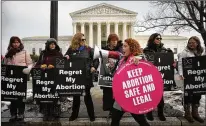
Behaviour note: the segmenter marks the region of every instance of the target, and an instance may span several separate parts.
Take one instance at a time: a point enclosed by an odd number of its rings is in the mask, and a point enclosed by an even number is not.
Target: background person
[[[60,48],[57,44],[56,40],[53,38],[49,38],[46,43],[45,50],[42,51],[37,62],[34,67],[37,68],[47,69],[51,69],[54,68],[54,62],[56,57],[63,57],[62,53],[60,52]],[[52,102],[54,103],[39,103],[40,107],[40,111],[44,114],[44,116],[43,120],[51,120],[58,119],[60,112],[60,105],[57,104],[57,101]]]
[[[9,45],[7,49],[7,52],[5,56],[4,61],[3,63],[7,65],[25,66],[27,66],[32,65],[32,61],[30,56],[28,52],[25,50],[24,49],[23,43],[21,42],[20,38],[16,36],[12,36],[10,39]],[[10,109],[10,113],[11,115],[10,121],[14,121],[16,120],[23,121],[24,117],[25,105],[22,98],[17,99],[19,100],[11,101]],[[18,113],[18,118],[17,116]]]
[[[181,81],[182,80],[184,79],[183,74],[182,62],[182,58],[191,57],[201,56],[204,55],[204,52],[202,47],[201,46],[199,38],[195,36],[193,36],[189,38],[186,48],[178,55],[178,70],[180,77]],[[198,108],[200,104],[201,95],[199,94],[188,94],[188,96],[184,96],[184,103],[185,119],[187,119],[190,123],[194,122],[194,119],[202,123],[205,121],[200,117],[198,112]],[[192,107],[192,114],[191,111],[191,105]]]
[[[84,34],[80,33],[76,33],[73,37],[71,43],[71,44],[66,53],[65,56],[68,60],[71,57],[75,57],[82,56],[86,58],[87,59],[86,68],[86,76],[87,80],[85,83],[85,88],[86,86],[84,100],[87,110],[90,120],[91,121],[95,121],[94,107],[92,99],[90,92],[91,87],[93,87],[93,78],[92,73],[95,72],[98,67],[99,63],[99,59],[97,59],[93,60],[93,51],[91,47],[90,47],[86,44],[86,40]],[[72,121],[78,118],[79,111],[80,105],[80,96],[73,96],[73,100],[72,113],[69,119],[69,121]]]
[[[163,43],[161,42],[162,38],[160,34],[159,33],[155,33],[153,34],[149,37],[148,43],[147,41],[147,47],[143,49],[143,52],[146,53],[154,53],[159,52],[166,53],[171,52],[173,51],[165,48]],[[165,121],[166,119],[164,115],[164,111],[163,113],[164,107],[164,99],[162,95],[162,98],[157,108],[158,108],[158,116],[161,121]],[[146,114],[148,120],[152,120],[150,121],[154,120],[154,118],[152,112],[152,111]]]

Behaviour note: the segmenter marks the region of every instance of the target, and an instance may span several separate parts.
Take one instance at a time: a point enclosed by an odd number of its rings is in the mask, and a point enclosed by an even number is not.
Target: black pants
[[[115,100],[113,99],[113,95],[112,88],[106,87],[102,87],[103,91],[103,110],[106,111],[112,111],[113,105]]]
[[[11,101],[10,110],[11,115],[15,115],[20,114],[18,115],[23,114],[24,114],[25,108],[25,104],[22,99],[21,97],[20,99],[19,99],[15,101]]]
[[[85,92],[86,93],[84,97],[84,101],[87,109],[88,114],[90,118],[94,118],[94,108],[92,98],[90,92],[91,87],[90,89],[90,87],[86,87]],[[73,117],[78,117],[80,106],[80,96],[74,96],[73,99],[72,114]]]
[[[158,114],[163,114],[164,106],[164,99],[163,96],[157,107],[158,109]],[[146,113],[148,114],[152,114],[152,110],[151,112]]]
[[[184,96],[184,104],[200,104],[201,95],[197,94],[188,94],[188,96]]]
[[[40,113],[41,111],[44,115],[45,116],[53,116],[58,117],[60,114],[60,105],[57,104],[57,102],[52,102],[54,103],[39,103],[40,105]]]
[[[114,108],[112,110],[112,119],[111,126],[119,126],[120,125],[120,121],[122,117],[125,112],[123,111],[118,110]],[[150,126],[145,117],[144,114],[137,115],[135,114],[130,113],[135,120],[137,122],[141,125],[139,126]]]

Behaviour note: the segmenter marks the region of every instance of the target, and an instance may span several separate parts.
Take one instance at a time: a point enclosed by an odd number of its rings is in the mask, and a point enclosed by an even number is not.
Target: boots
[[[199,105],[197,104],[192,104],[192,117],[196,120],[201,123],[204,123],[204,120],[199,116],[198,109]]]
[[[164,115],[163,108],[164,110],[164,106],[158,106],[158,116],[161,121],[166,121],[166,119]]]
[[[152,112],[150,112],[146,114],[147,119],[151,121],[155,120],[154,119]]]
[[[193,123],[194,121],[193,117],[192,119],[191,110],[191,105],[189,104],[185,104],[184,106],[185,114],[184,118],[187,120],[189,121],[187,122]]]
[[[18,115],[18,121],[24,121],[24,114],[22,113]]]
[[[8,121],[13,122],[17,119],[17,115],[16,114],[12,114],[10,120]]]

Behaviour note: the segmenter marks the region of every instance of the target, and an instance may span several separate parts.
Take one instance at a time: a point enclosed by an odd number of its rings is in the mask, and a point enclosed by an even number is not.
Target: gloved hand
[[[42,64],[40,68],[45,69],[47,68],[47,65],[46,64]]]
[[[22,72],[25,74],[29,74],[31,70],[33,65],[32,64],[27,67],[29,68],[24,68]]]
[[[48,65],[48,69],[54,68],[54,66],[50,64]]]

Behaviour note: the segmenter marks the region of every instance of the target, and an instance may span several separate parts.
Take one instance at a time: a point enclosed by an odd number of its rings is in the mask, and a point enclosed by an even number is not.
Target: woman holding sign
[[[32,61],[30,56],[28,52],[24,50],[24,47],[19,37],[15,36],[13,36],[10,38],[10,42],[9,45],[7,49],[7,52],[4,59],[4,64],[9,65],[23,66],[27,66],[32,65]],[[11,101],[10,110],[10,112],[11,116],[10,121],[15,121],[17,118],[20,121],[22,121],[24,118],[25,104],[22,99],[19,99],[15,101]],[[18,113],[18,118],[17,116]]]
[[[113,97],[112,88],[110,87],[104,87],[102,86],[99,88],[103,89],[103,110],[105,111],[109,111],[109,116],[110,118],[112,114],[112,110],[113,106],[112,108],[114,101]],[[113,51],[117,51],[121,53],[122,53],[122,41],[119,41],[119,37],[115,34],[110,34],[107,41],[108,45],[107,45],[104,47],[102,48],[105,50]],[[113,64],[117,64],[118,62],[119,59],[114,59],[117,63],[113,63]],[[113,68],[111,69],[116,69],[114,68]]]
[[[128,39],[126,39],[123,45],[123,54],[125,56],[121,59],[117,68],[117,72],[119,68],[120,70],[122,66],[128,62],[132,62],[137,64],[137,62],[135,56],[138,56],[142,54],[142,51],[141,51],[139,43],[135,40],[130,38]],[[119,126],[120,121],[122,117],[125,112],[115,100],[113,107],[112,114],[112,119],[111,126]],[[145,114],[137,114],[139,115],[135,114],[131,113],[131,114],[135,120],[136,121],[141,125],[139,126],[150,126],[150,125],[147,121],[144,115]],[[122,84],[118,85],[121,86],[121,85]],[[114,92],[114,89],[113,90]]]
[[[51,69],[54,68],[54,59],[57,57],[63,57],[62,53],[60,52],[60,48],[57,44],[56,40],[53,38],[49,38],[46,43],[45,50],[42,51],[36,64],[34,67],[37,68],[47,69]],[[60,105],[57,104],[57,102],[52,102],[54,103],[40,103],[40,111],[42,111],[44,115],[43,121],[44,120],[52,120],[55,118],[53,117],[58,118],[60,113],[59,114]]]
[[[85,82],[85,92],[84,101],[86,105],[87,110],[90,120],[91,121],[95,121],[94,108],[92,98],[90,92],[91,87],[93,87],[93,84],[92,73],[95,72],[98,67],[99,63],[99,59],[93,60],[93,53],[91,47],[89,47],[86,43],[85,35],[81,33],[76,33],[73,37],[71,43],[71,44],[65,55],[66,59],[70,59],[70,57],[83,57],[87,59],[86,68],[86,77],[87,82]],[[70,116],[69,121],[73,121],[78,118],[78,116],[80,105],[80,96],[73,96],[73,104],[71,118]]]
[[[204,55],[204,52],[200,42],[199,38],[195,36],[193,36],[189,38],[187,46],[178,56],[178,70],[180,77],[182,80],[184,79],[183,74],[182,62],[182,58],[191,57],[201,56]],[[188,96],[184,96],[184,101],[185,119],[186,119],[190,122],[194,122],[193,118],[198,121],[202,123],[205,121],[200,117],[198,112],[198,108],[200,104],[201,95],[197,94],[192,94],[194,95],[188,94]],[[191,105],[192,107],[192,113],[191,110]]]
[[[153,53],[160,52],[164,53],[173,52],[171,51],[173,50],[167,49],[162,45],[164,45],[161,41],[162,39],[161,35],[157,33],[153,33],[155,34],[152,34],[149,38],[147,45],[147,47],[143,49],[143,52],[146,53]],[[158,105],[158,116],[161,121],[165,121],[166,119],[164,115],[164,111],[163,113],[164,107],[164,100],[162,95],[162,98],[159,104]],[[153,112],[150,112],[145,115],[147,115],[147,119],[153,121],[154,119],[152,113]]]

